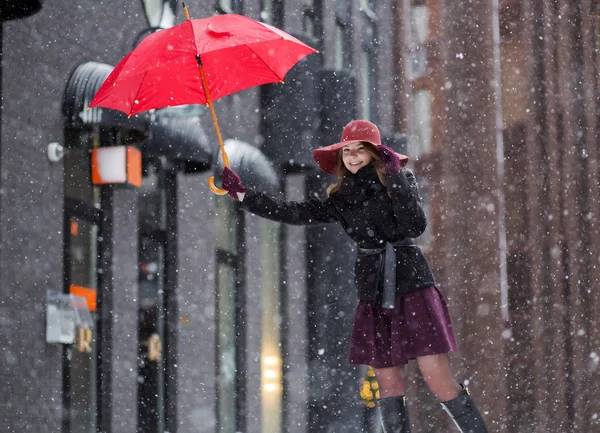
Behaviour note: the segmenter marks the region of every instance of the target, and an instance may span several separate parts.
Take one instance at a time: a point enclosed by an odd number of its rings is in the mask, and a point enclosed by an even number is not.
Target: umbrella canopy
[[[154,33],[146,38],[118,64],[101,87],[90,105],[116,109],[130,115],[152,109],[188,104],[209,103],[198,67],[200,61],[204,70],[210,96],[213,101],[230,94],[258,85],[282,81],[286,73],[301,59],[315,50],[288,34],[276,28],[241,15],[225,14],[204,19],[190,20],[171,28]]]
[[[212,101],[235,92],[266,83],[282,82],[285,75],[298,61],[315,50],[288,34],[276,28],[241,15],[231,14],[219,15],[204,19],[191,20],[184,4],[187,21],[180,25],[154,33],[146,38],[118,64],[100,88],[90,105],[116,109],[131,115],[147,110],[180,105],[205,103],[209,105],[225,166],[229,167],[228,161]],[[212,191],[223,196],[227,191],[216,188],[212,176],[208,181]]]

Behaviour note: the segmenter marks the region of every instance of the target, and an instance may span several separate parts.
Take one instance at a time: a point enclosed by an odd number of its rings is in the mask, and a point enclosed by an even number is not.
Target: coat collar
[[[356,174],[348,172],[344,175],[344,179],[342,185],[338,191],[340,198],[347,202],[356,204],[361,203],[369,199],[375,194],[381,191],[385,188],[378,176],[377,171],[373,165],[374,164],[370,164],[358,170]]]

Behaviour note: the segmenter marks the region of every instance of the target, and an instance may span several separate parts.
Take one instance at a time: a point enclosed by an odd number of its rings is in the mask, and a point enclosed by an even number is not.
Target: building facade
[[[86,108],[111,69],[149,33],[184,21],[182,6],[173,0],[124,2],[9,1],[2,8],[0,146],[0,395],[0,428],[4,431],[186,433],[379,431],[375,412],[360,401],[360,381],[367,371],[347,364],[348,339],[354,312],[353,245],[336,226],[288,227],[244,213],[232,199],[212,195],[206,181],[222,171],[214,127],[205,106],[189,106],[158,110],[129,118],[108,110]],[[597,217],[599,212],[597,123],[598,17],[595,1],[549,1],[453,2],[445,0],[210,0],[187,2],[192,18],[235,12],[275,25],[318,49],[290,71],[283,85],[266,85],[226,97],[214,103],[231,164],[247,185],[293,201],[321,195],[332,179],[315,169],[311,149],[338,141],[343,125],[357,117],[378,123],[385,143],[410,156],[422,189],[430,227],[418,241],[435,268],[440,288],[448,298],[461,350],[450,356],[458,379],[469,383],[492,432],[598,431],[599,318]],[[142,151],[142,186],[93,184],[90,156],[95,149],[129,146]],[[454,429],[413,365],[409,366],[409,408],[416,431],[429,432]],[[87,295],[89,314],[63,305],[71,294]]]
[[[493,430],[514,432],[565,431],[600,431],[597,414],[598,376],[598,297],[594,287],[599,283],[597,255],[598,181],[597,99],[598,91],[598,6],[596,2],[538,2],[514,0],[487,2],[453,2],[441,1],[418,2],[429,9],[429,28],[420,46],[427,53],[428,65],[424,74],[412,81],[412,88],[427,95],[429,108],[422,117],[431,137],[431,149],[419,160],[417,172],[425,175],[432,184],[430,226],[434,233],[430,258],[435,265],[449,299],[463,354],[456,369],[470,378]],[[419,121],[413,118],[413,128],[420,129]]]

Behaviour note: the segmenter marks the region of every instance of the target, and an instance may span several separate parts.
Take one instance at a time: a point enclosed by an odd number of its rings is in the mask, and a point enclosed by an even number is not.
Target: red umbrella
[[[131,116],[146,110],[189,104],[208,104],[213,118],[225,167],[229,166],[212,101],[244,89],[268,83],[282,82],[285,75],[297,62],[307,55],[316,51],[290,35],[274,27],[241,15],[231,14],[219,15],[204,19],[191,20],[184,4],[186,21],[174,27],[156,32],[146,38],[118,64],[100,88],[89,106],[97,106],[119,110]],[[212,191],[218,194],[226,194],[227,191],[214,187],[214,178],[210,177],[209,182]]]

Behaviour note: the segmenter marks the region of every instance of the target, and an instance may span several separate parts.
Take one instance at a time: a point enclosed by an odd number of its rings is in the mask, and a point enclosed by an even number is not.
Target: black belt
[[[376,308],[394,308],[395,303],[396,285],[396,259],[394,247],[416,247],[413,238],[405,238],[392,243],[386,242],[385,247],[375,248],[358,248],[357,253],[359,257],[369,256],[377,254],[380,255],[379,260],[379,264],[376,293],[373,301]]]

